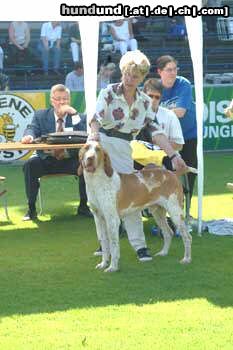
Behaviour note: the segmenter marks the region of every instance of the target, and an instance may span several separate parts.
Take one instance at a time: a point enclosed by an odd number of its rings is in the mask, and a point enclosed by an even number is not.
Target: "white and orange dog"
[[[156,222],[160,227],[162,231],[164,239],[164,244],[162,250],[155,255],[164,256],[168,254],[169,249],[173,233],[168,224],[166,218],[166,212],[168,212],[172,220],[181,234],[184,245],[184,258],[180,261],[183,263],[191,263],[191,247],[192,237],[187,231],[184,219],[183,210],[183,188],[176,174],[170,171],[160,168],[146,169],[130,174],[119,174],[113,170],[108,154],[104,150],[98,142],[90,141],[82,147],[79,154],[80,162],[78,173],[80,175],[84,173],[89,204],[93,213],[97,231],[97,235],[103,249],[102,262],[96,266],[96,268],[103,269],[107,272],[117,271],[120,256],[119,239],[119,230],[120,218],[123,218],[135,211],[140,211],[144,208],[149,208]],[[111,261],[109,266],[110,255]],[[193,170],[188,168],[188,171]]]

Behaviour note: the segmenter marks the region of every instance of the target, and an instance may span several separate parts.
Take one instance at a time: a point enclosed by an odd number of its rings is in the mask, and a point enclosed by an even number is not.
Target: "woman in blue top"
[[[164,88],[162,94],[161,105],[173,111],[179,119],[181,126],[185,143],[180,153],[187,165],[197,168],[197,128],[195,102],[193,101],[191,83],[187,79],[181,76],[177,76],[178,68],[176,59],[168,55],[158,57],[156,62],[157,66],[157,70]],[[189,172],[188,177],[190,192],[190,200],[192,196],[196,175]]]

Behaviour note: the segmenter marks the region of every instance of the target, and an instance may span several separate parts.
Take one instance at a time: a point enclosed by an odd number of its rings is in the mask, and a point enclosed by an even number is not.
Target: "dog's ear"
[[[77,170],[77,175],[79,176],[83,175],[83,167],[81,161],[80,163]]]
[[[113,169],[111,163],[111,161],[108,154],[106,154],[108,153],[104,151],[104,170],[106,174],[108,177],[112,177],[113,173]]]
[[[78,154],[79,161],[79,165],[77,171],[78,176],[81,176],[83,173],[83,167],[82,163],[85,151],[86,151],[86,143],[79,151],[79,156]]]

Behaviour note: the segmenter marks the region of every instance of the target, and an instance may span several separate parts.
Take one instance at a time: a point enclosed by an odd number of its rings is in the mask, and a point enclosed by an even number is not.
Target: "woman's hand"
[[[180,172],[185,172],[187,170],[187,166],[183,159],[178,155],[174,157],[171,162],[172,162],[172,166],[174,170],[176,170]]]

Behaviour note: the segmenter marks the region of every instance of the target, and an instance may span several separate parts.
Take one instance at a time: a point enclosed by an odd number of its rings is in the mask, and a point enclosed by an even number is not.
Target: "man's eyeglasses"
[[[71,99],[68,97],[52,97],[52,99],[58,102],[63,101],[68,101]]]
[[[162,70],[166,72],[168,73],[177,72],[178,72],[180,68],[179,67],[175,67],[173,68],[166,68]]]
[[[152,99],[160,100],[161,99],[161,95],[156,94],[158,95],[154,94],[148,94],[148,96]]]

